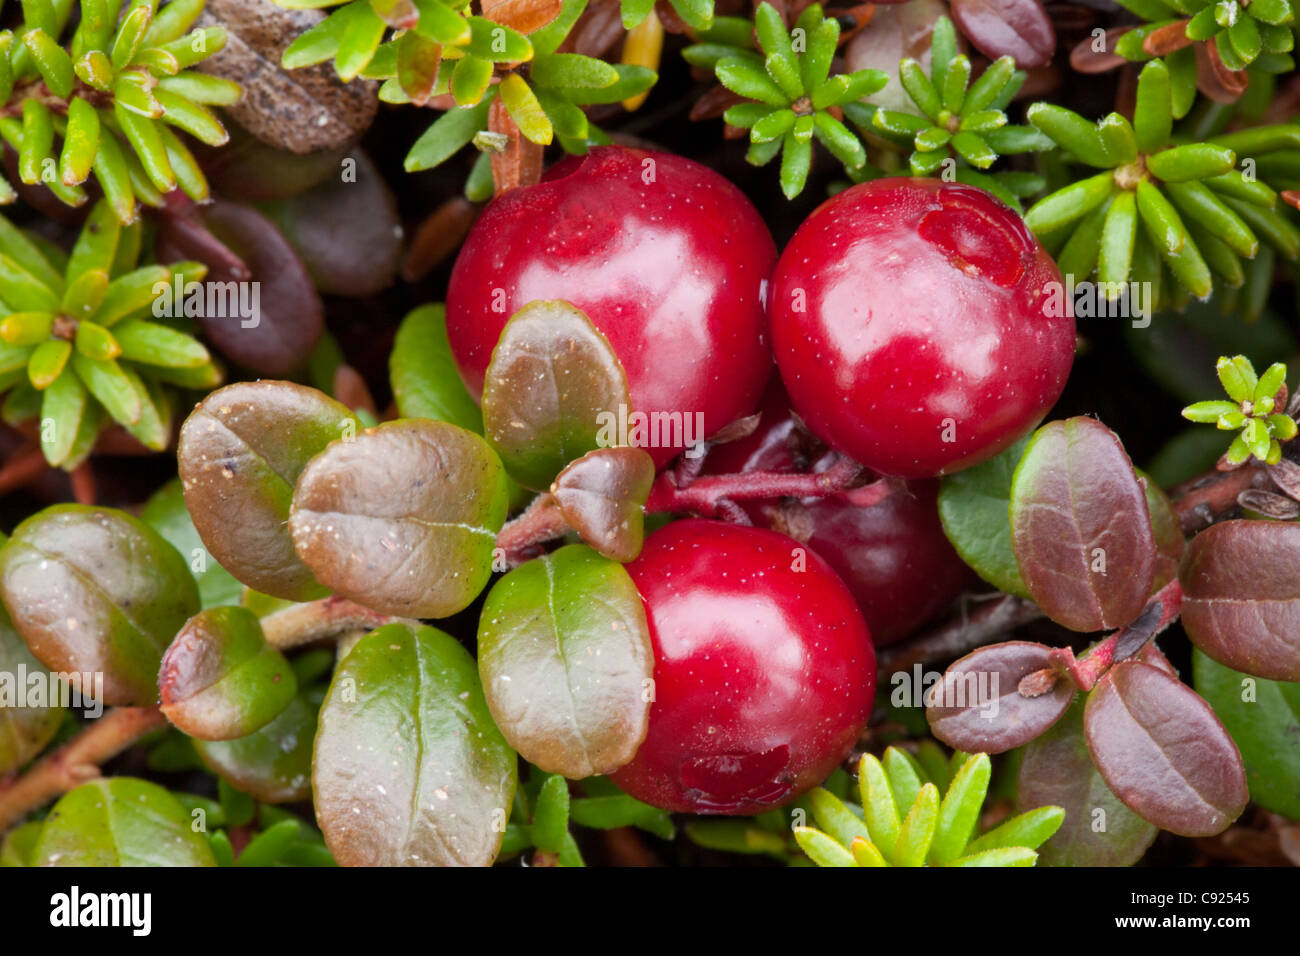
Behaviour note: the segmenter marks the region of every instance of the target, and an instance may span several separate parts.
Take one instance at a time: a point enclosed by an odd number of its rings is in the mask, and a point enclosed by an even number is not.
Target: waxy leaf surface
[[[1132,812],[1111,792],[1095,766],[1087,746],[1083,726],[1084,703],[1081,699],[1071,706],[1064,717],[1025,747],[1019,769],[1016,809],[1023,811],[1042,806],[1059,805],[1067,811],[1061,829],[1039,849],[1041,864],[1051,866],[1130,866],[1138,861],[1155,838],[1158,829]]]
[[[573,779],[612,772],[630,761],[647,732],[653,657],[645,611],[635,586],[623,567],[583,545],[571,545],[517,567],[498,582],[490,592],[480,619],[478,649],[479,670],[492,714],[510,744],[528,760],[545,770]]]
[[[150,866],[216,866],[206,835],[192,830],[192,818],[178,800],[158,784],[127,777],[98,779],[84,784],[63,796],[49,813],[33,853],[32,864],[38,866],[129,867]]]
[[[1138,660],[1128,660],[1111,667],[1088,696],[1084,719],[1085,732],[1094,763],[1110,788],[1131,810],[1158,826],[1184,836],[1209,836],[1219,833],[1241,814],[1249,797],[1242,760],[1235,744],[1208,704],[1169,672]]]
[[[103,673],[103,703],[110,705],[149,705],[157,701],[157,673],[162,654],[184,622],[199,609],[198,590],[182,557],[160,535],[143,522],[119,510],[64,504],[44,509],[21,523],[0,553],[0,596],[32,654],[53,672]]]
[[[304,469],[294,496],[289,525],[296,550],[320,581],[337,593],[386,614],[431,618],[445,617],[464,609],[485,587],[491,574],[496,535],[505,521],[508,505],[506,475],[497,456],[482,438],[452,424],[406,418],[384,424],[333,444]]]
[[[1156,551],[1146,497],[1127,456],[1114,433],[1094,419],[1079,417],[1047,424],[1035,432],[1013,477],[1010,509],[1012,545],[1029,594],[1055,622],[1076,631],[1088,632],[1125,626],[1142,611],[1154,580]]]
[[[514,479],[526,487],[543,491],[566,465],[599,446],[603,413],[617,415],[621,407],[631,410],[625,371],[606,339],[581,311],[563,301],[536,301],[519,310],[505,326],[486,371],[482,408],[486,435]]]
[[[1040,644],[1016,641],[993,645],[973,651],[950,666],[939,683],[934,685],[927,694],[927,718],[934,735],[952,747],[971,753],[1000,753],[1026,743],[1054,724],[1066,710],[1074,694],[1074,686],[1067,680],[1059,678],[1049,690],[1034,697],[1022,696],[1018,687],[1023,678],[1048,667],[1050,649]]]
[[[266,642],[258,617],[243,607],[219,607],[200,612],[186,622],[164,655],[159,678],[162,711],[173,724],[192,737],[210,740],[228,740],[246,736],[266,725],[290,704],[298,689],[295,674],[282,654]]]
[[[1259,677],[1288,682],[1300,682],[1300,523],[1265,520],[1233,520],[1212,525],[1192,539],[1180,577],[1184,593],[1182,624],[1197,647],[1220,664]]]
[[[263,381],[234,384],[212,393],[199,404],[181,428],[177,462],[186,504],[200,536],[214,558],[248,586],[272,596],[299,601],[321,597],[327,593],[296,554],[287,524],[294,489],[305,464],[334,440],[356,432],[358,421],[349,409],[317,390],[286,382]]]
[[[437,629],[393,624],[372,631],[349,652],[337,669],[322,709],[314,756],[313,780],[317,818],[328,846],[340,865],[487,866],[496,858],[517,784],[516,757],[491,719],[472,657],[453,638]]]

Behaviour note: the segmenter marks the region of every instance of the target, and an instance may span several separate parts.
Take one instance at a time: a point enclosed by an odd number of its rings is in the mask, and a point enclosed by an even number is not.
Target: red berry
[[[944,532],[937,511],[938,481],[912,481],[877,504],[863,508],[837,497],[799,501],[748,501],[744,508],[756,524],[797,536],[823,557],[849,588],[857,602],[877,648],[897,642],[934,617],[975,581],[975,576],[957,554]],[[787,472],[817,468],[818,443],[799,427],[778,379],[770,383],[760,407],[763,416],[757,429],[744,439],[717,446],[709,454],[704,471],[715,474],[758,470]]]
[[[509,316],[532,300],[561,299],[583,310],[609,341],[628,374],[633,411],[703,417],[704,434],[688,436],[696,442],[753,410],[772,365],[762,294],[776,257],[774,242],[758,213],[738,189],[708,168],[676,155],[606,146],[563,163],[542,183],[509,191],[491,203],[474,226],[455,264],[447,294],[448,335],[460,372],[472,394],[480,396],[490,355]],[[685,445],[647,449],[661,465]]]
[[[770,308],[774,353],[795,409],[808,426],[836,449],[882,474],[918,479],[953,472],[992,457],[1035,427],[1060,395],[1072,364],[1075,325],[1071,314],[1055,315],[1048,298],[1061,273],[1018,215],[979,189],[935,180],[886,178],[851,187],[821,205],[800,227],[784,251],[774,274]]]
[[[674,522],[649,536],[639,558],[627,566],[645,604],[655,656],[654,689],[648,732],[633,761],[612,775],[612,780],[636,798],[674,812],[753,814],[783,803],[823,781],[848,755],[868,719],[874,696],[875,658],[868,631],[847,589],[823,560],[776,532],[697,519]]]

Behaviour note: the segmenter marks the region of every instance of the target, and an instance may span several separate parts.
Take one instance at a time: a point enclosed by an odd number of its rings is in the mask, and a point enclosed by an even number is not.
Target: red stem
[[[1150,601],[1148,607],[1159,601],[1160,616],[1154,627],[1140,618],[1135,624],[1117,631],[1096,645],[1081,658],[1076,660],[1071,647],[1053,648],[1050,658],[1053,669],[1068,676],[1079,689],[1086,692],[1092,690],[1098,681],[1117,661],[1116,654],[1125,638],[1131,636],[1134,627],[1141,626],[1142,646],[1173,623],[1181,612],[1183,593],[1179,580],[1175,578],[1163,587]],[[1140,647],[1125,653],[1124,660],[1136,653]]]
[[[763,471],[698,477],[685,486],[678,486],[673,472],[665,472],[657,478],[645,505],[646,513],[691,512],[707,517],[716,517],[723,501],[768,500],[784,497],[818,498],[849,491],[861,472],[860,466],[847,459],[842,459],[826,471],[813,474],[796,474]],[[877,503],[893,491],[896,484],[887,479],[880,479],[862,489],[855,489],[855,502],[863,506]],[[859,493],[871,489],[865,496]]]
[[[762,471],[701,477],[679,487],[676,472],[667,471],[657,477],[644,507],[646,514],[688,512],[711,518],[730,518],[737,510],[736,501],[777,499],[782,497],[819,498],[842,495],[859,507],[868,507],[886,498],[899,486],[894,479],[880,479],[864,486],[853,487],[863,470],[849,459],[841,459],[825,471],[812,474],[795,474]],[[497,535],[497,546],[503,550],[508,564],[514,566],[539,554],[543,543],[572,531],[551,494],[545,493],[535,498],[525,511],[507,524]]]

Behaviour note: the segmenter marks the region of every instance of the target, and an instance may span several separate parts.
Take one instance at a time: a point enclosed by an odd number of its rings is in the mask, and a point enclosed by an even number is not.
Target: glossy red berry
[[[745,509],[756,524],[795,535],[827,561],[851,591],[865,619],[876,648],[897,642],[937,615],[977,578],[959,557],[944,532],[937,511],[938,481],[917,479],[871,507],[861,507],[836,496],[821,499],[746,502]],[[772,382],[763,396],[760,425],[750,436],[713,448],[704,467],[710,473],[761,471],[791,472],[818,468],[821,445],[803,430],[789,408],[788,399],[778,379]]]
[[[845,586],[819,557],[776,532],[697,519],[674,522],[648,537],[640,557],[627,566],[645,604],[655,656],[654,692],[648,732],[633,761],[612,775],[612,780],[636,798],[674,812],[753,814],[783,803],[823,781],[848,755],[871,713],[875,681],[875,654],[865,624]]]
[[[627,371],[633,411],[703,417],[704,438],[753,410],[772,365],[762,295],[777,253],[759,213],[736,187],[708,168],[678,156],[619,147],[603,147],[562,163],[540,184],[511,190],[492,202],[477,221],[455,263],[447,294],[448,336],[461,374],[472,394],[480,396],[490,355],[508,318],[529,301],[561,299],[582,309],[609,341]],[[661,465],[684,446],[648,449]]]
[[[1072,364],[1075,325],[1071,314],[1058,314],[1060,271],[1017,214],[981,190],[960,184],[921,179],[886,178],[851,187],[824,203],[799,227],[775,269],[770,304],[774,352],[795,409],[814,432],[840,451],[882,474],[916,479],[954,472],[993,456],[1035,427],[1060,395]]]

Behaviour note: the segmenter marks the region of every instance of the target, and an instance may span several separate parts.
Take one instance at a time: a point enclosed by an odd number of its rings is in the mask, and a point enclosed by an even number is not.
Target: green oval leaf
[[[389,369],[394,396],[400,416],[410,418],[424,418],[449,422],[481,435],[483,428],[482,414],[477,403],[463,384],[452,355],[447,334],[445,308],[442,304],[430,304],[414,310],[407,315],[398,330],[390,357]]]
[[[37,659],[54,672],[103,673],[103,703],[114,705],[149,705],[157,700],[157,675],[162,653],[188,618],[198,610],[198,590],[180,554],[149,526],[122,511],[67,504],[47,508],[21,523],[0,553],[0,594],[18,630]]]
[[[163,657],[159,677],[162,712],[174,725],[192,737],[209,740],[228,740],[246,736],[266,725],[287,706],[297,692],[296,675],[280,651],[268,644],[257,616],[243,607],[219,607],[200,612],[186,622]]]
[[[6,833],[0,845],[0,867],[26,867],[32,865],[32,857],[43,826],[43,821],[32,821],[15,828]]]
[[[419,419],[393,421],[362,432],[352,439],[336,441],[303,470],[293,500],[288,526],[298,553],[319,579],[336,593],[385,613],[413,617],[444,617],[464,609],[484,589],[490,576],[496,535],[504,523],[508,506],[507,479],[498,458],[482,438],[452,424]]]
[[[938,498],[938,509],[945,533],[962,559],[984,579],[1000,590],[1028,598],[1028,592],[1019,570],[1011,544],[1010,503],[1012,477],[1029,441],[1027,436],[996,457],[973,467],[943,478]]]
[[[140,866],[216,866],[207,838],[191,828],[191,817],[176,798],[155,783],[127,777],[93,780],[64,795],[52,809],[33,852],[33,866],[135,867]]]
[[[603,413],[616,412],[620,405],[631,408],[625,371],[607,340],[581,311],[562,301],[535,301],[516,312],[504,328],[486,371],[482,408],[486,436],[498,452],[511,476],[525,487],[544,490],[567,464],[599,446]]]
[[[1092,418],[1078,417],[1045,425],[1033,435],[1012,479],[1010,512],[1012,544],[1020,571],[1030,595],[1057,624],[1082,632],[1123,627],[1142,612],[1155,575],[1155,545],[1145,494],[1117,436]]]
[[[317,390],[287,382],[261,381],[234,384],[210,393],[182,425],[177,455],[186,506],[209,553],[243,583],[263,593],[290,600],[303,601],[325,596],[326,591],[296,554],[287,524],[295,486],[306,464],[333,440],[354,434],[359,423],[350,410]]]
[[[311,794],[312,750],[317,727],[318,704],[301,691],[274,719],[253,734],[233,740],[221,741],[193,740],[194,747],[205,765],[229,784],[259,800],[268,803],[283,803],[309,799]]]
[[[209,555],[186,508],[180,480],[174,479],[161,487],[144,505],[140,517],[174,547],[189,563],[189,567],[197,583],[201,604],[204,608],[239,603],[244,586]]]
[[[544,770],[575,779],[612,772],[632,759],[648,728],[653,657],[645,611],[634,584],[622,566],[581,545],[570,545],[516,568],[499,581],[489,594],[479,623],[479,671],[492,714],[510,744],[528,760]]]
[[[1234,520],[1213,525],[1192,539],[1180,576],[1184,592],[1182,623],[1196,647],[1221,664],[1258,677],[1289,682],[1300,681],[1300,524],[1267,520]]]
[[[472,657],[450,636],[432,628],[395,624],[379,628],[362,639],[340,663],[321,711],[313,768],[316,815],[329,848],[341,865],[490,865],[499,850],[517,783],[516,758],[491,720]]]
[[[62,708],[50,705],[49,695],[51,675],[30,652],[4,611],[0,606],[0,776],[21,767],[42,751],[58,731],[63,715]],[[39,706],[26,706],[37,703],[30,694],[30,678],[37,677],[48,698]]]
[[[1264,807],[1296,821],[1300,818],[1300,683],[1273,681],[1254,677],[1221,665],[1201,651],[1194,653],[1195,689],[1209,702],[1239,748],[1246,768],[1247,781],[1252,799]]]

